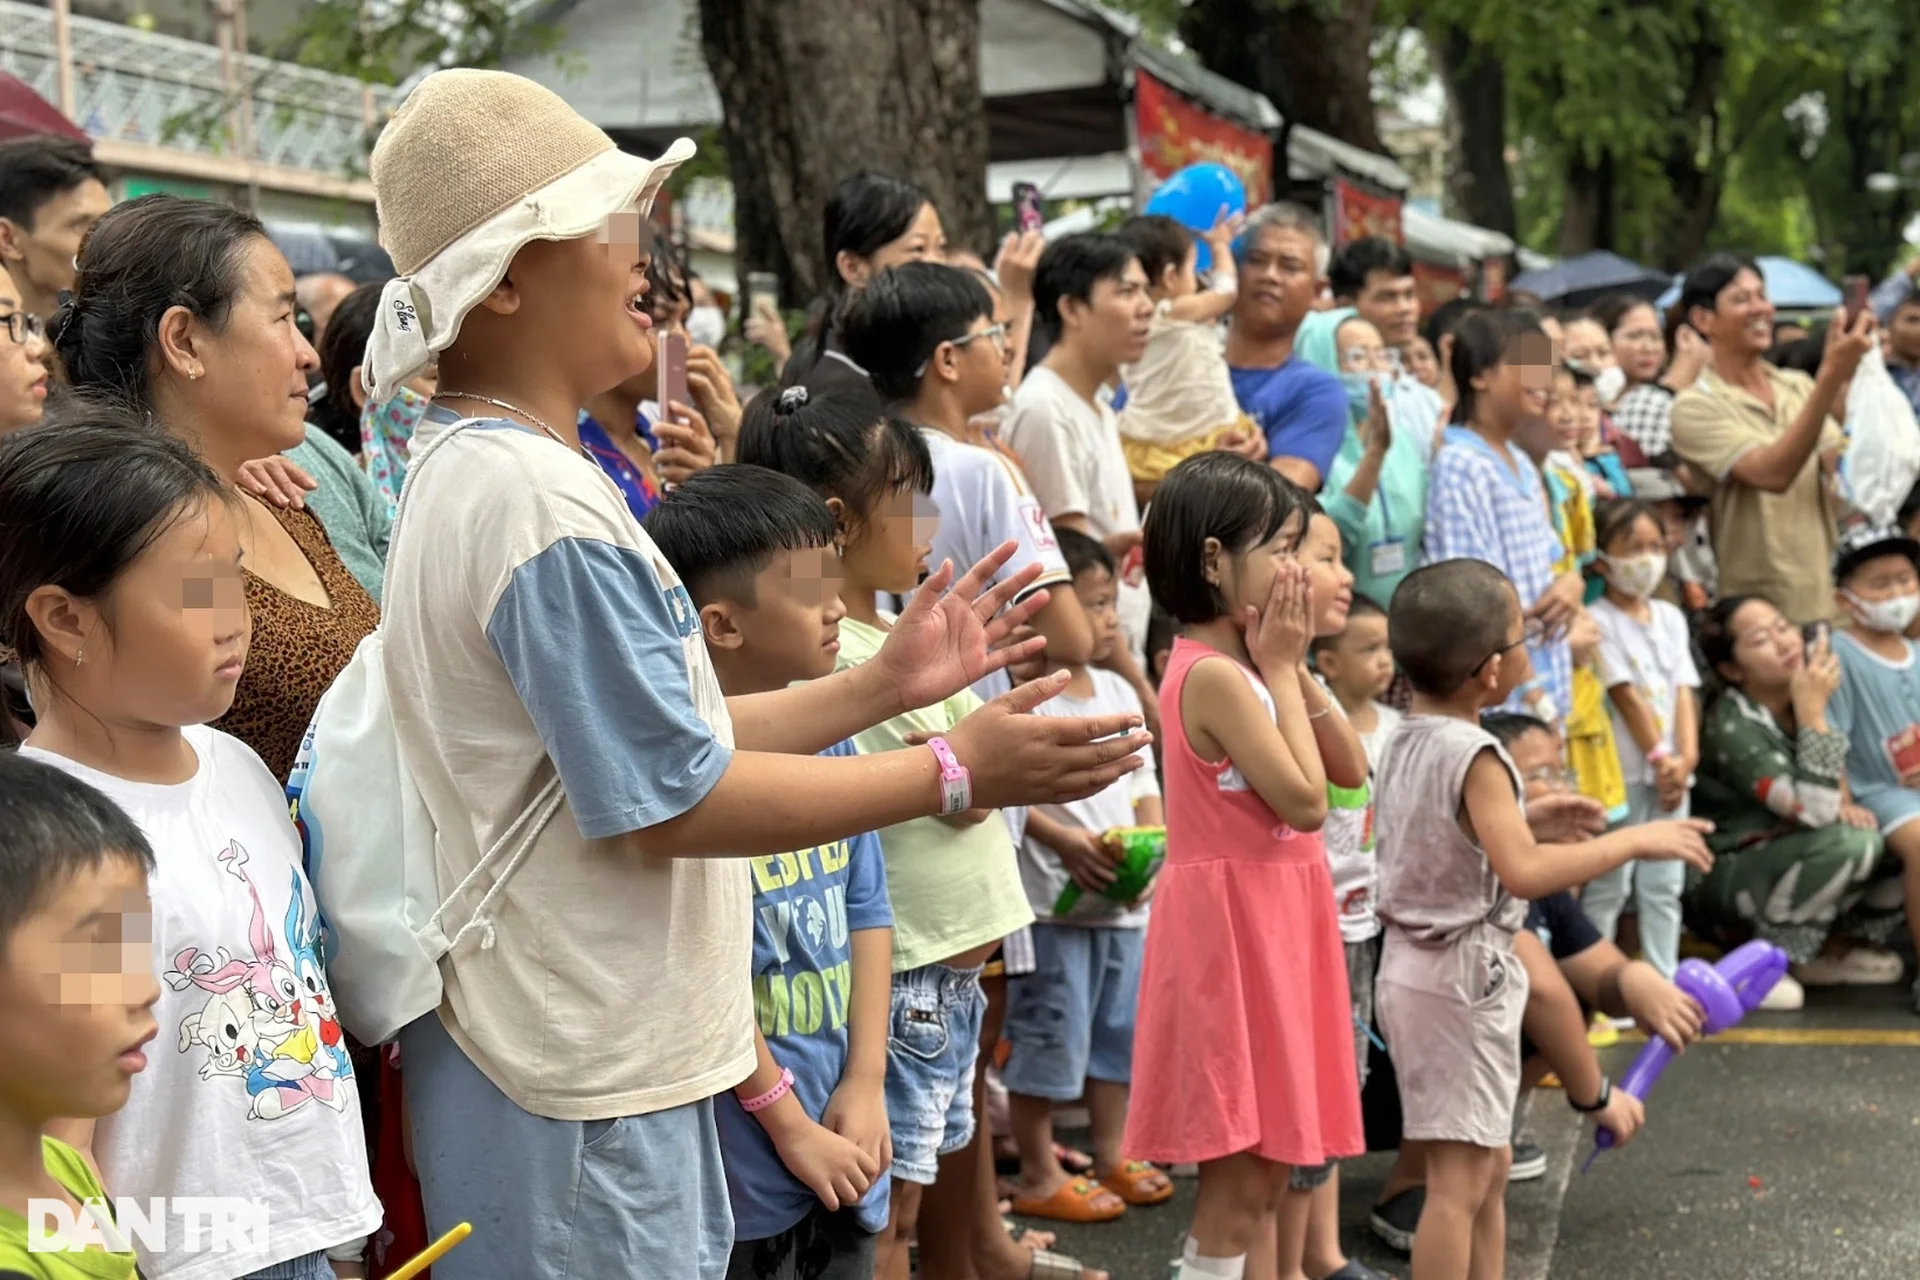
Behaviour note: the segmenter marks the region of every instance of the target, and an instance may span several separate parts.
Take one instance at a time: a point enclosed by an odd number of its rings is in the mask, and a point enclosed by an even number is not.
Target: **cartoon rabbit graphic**
[[[191,986],[224,998],[183,1019],[180,1030],[180,1052],[205,1044],[209,1056],[201,1071],[203,1078],[227,1075],[243,1076],[250,1101],[250,1118],[275,1119],[315,1100],[338,1111],[346,1105],[335,1084],[337,1068],[330,1056],[325,1062],[326,1077],[316,1079],[315,1049],[321,1036],[307,1021],[311,1006],[302,1008],[303,987],[292,966],[283,961],[258,890],[245,870],[249,854],[235,841],[217,859],[246,886],[253,905],[248,934],[253,956],[245,961],[218,947],[212,955],[192,946],[178,952],[164,978],[175,992]],[[295,921],[304,907],[297,872],[293,873],[294,899],[287,919]],[[329,1000],[325,1020],[332,1021]]]

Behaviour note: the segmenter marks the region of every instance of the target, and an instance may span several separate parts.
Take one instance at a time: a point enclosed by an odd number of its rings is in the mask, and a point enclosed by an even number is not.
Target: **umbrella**
[[[84,142],[91,142],[87,134],[71,122],[24,81],[11,74],[0,72],[0,140],[25,136],[50,134]]]
[[[1672,282],[1672,275],[1636,263],[1608,251],[1597,250],[1559,261],[1539,270],[1526,272],[1509,282],[1510,291],[1532,293],[1545,301],[1567,306],[1585,306],[1609,294],[1624,293],[1651,299]]]
[[[1769,299],[1779,308],[1798,310],[1821,310],[1839,307],[1845,301],[1842,291],[1812,267],[1786,257],[1764,256],[1757,259]],[[1663,310],[1677,301],[1685,279],[1681,276],[1670,289],[1658,299],[1657,305]]]

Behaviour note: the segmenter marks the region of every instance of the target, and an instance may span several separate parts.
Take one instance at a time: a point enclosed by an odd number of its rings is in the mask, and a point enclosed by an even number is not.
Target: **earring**
[[[195,368],[189,371],[188,376],[190,380],[196,380],[201,376],[203,371],[200,367],[196,366]]]
[[[84,660],[84,647],[76,648],[76,654],[74,660],[76,666],[83,664]]]

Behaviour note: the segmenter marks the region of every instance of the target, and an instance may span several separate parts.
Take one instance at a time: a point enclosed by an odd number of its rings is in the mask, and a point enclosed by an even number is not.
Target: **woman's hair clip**
[[[71,290],[61,289],[56,296],[56,309],[48,328],[48,337],[53,343],[57,344],[76,314],[77,309],[74,304],[74,296]]]
[[[808,388],[803,385],[797,385],[784,390],[779,396],[776,407],[781,414],[792,414],[809,403],[810,395]]]

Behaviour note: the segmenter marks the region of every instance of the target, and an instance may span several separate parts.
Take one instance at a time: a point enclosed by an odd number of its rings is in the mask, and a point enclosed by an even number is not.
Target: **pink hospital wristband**
[[[972,807],[970,771],[959,762],[944,738],[936,737],[929,740],[927,744],[936,757],[941,769],[942,799],[941,816],[949,816],[964,812]]]

